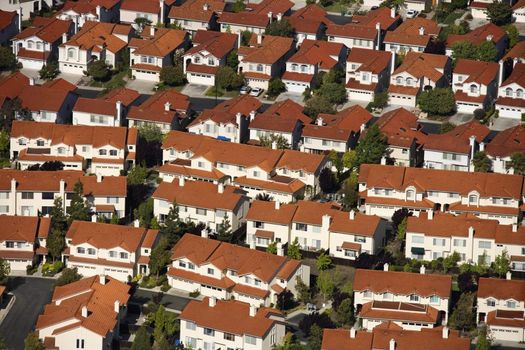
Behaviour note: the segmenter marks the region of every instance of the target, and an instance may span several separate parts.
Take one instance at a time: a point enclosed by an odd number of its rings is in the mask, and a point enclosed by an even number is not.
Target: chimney
[[[396,11],[394,7],[393,6],[390,10],[390,12],[391,18],[395,18],[396,16]]]
[[[281,21],[282,17],[282,13],[278,13],[277,16],[277,21]]]
[[[366,124],[364,123],[362,124],[361,124],[360,128],[360,132],[363,132],[366,128]]]
[[[180,176],[178,180],[179,180],[179,187],[184,187],[185,183],[185,179],[184,176]]]
[[[485,148],[485,144],[484,142],[480,142],[479,145],[479,150],[480,152],[484,152]]]
[[[101,7],[102,6],[98,5],[96,7],[96,13],[99,23],[101,20]]]
[[[394,339],[392,339],[394,338],[390,339],[389,344],[389,350],[395,350],[396,346],[396,343]]]
[[[16,191],[17,183],[16,179],[14,178],[12,178],[11,181],[11,192],[15,192]]]
[[[428,210],[427,215],[428,220],[433,220],[434,214],[434,213],[433,209],[429,209],[431,210]]]
[[[122,114],[122,103],[120,100],[116,102],[116,117],[118,120],[118,125],[114,125],[116,126],[120,126],[121,122]]]
[[[29,77],[29,85],[34,86],[35,84],[35,78],[33,77]]]
[[[219,194],[223,194],[224,192],[224,183],[220,182],[219,182],[217,186],[217,190]]]
[[[426,269],[425,265],[421,265],[420,270],[420,274],[424,275],[426,271]]]
[[[114,312],[118,314],[120,311],[120,304],[119,300],[116,300],[114,303]]]
[[[419,29],[419,35],[421,35],[421,36],[425,34],[425,29],[422,25]]]
[[[275,210],[279,210],[281,206],[280,202],[281,201],[277,200],[275,202]]]
[[[83,305],[85,306],[82,306],[81,311],[81,316],[85,318],[89,317],[88,316],[88,311],[87,306]]]
[[[255,119],[256,113],[255,111],[251,111],[249,115],[250,121],[253,121]]]
[[[493,36],[494,35],[490,34],[486,36],[486,41],[492,41],[493,40]]]
[[[65,180],[61,179],[59,185],[59,189],[61,196],[64,193],[65,189]]]
[[[350,210],[349,215],[349,219],[351,220],[355,220],[355,212],[352,208],[352,210]]]
[[[209,4],[208,3],[204,3],[203,6],[203,11],[208,11],[209,9]]]
[[[241,124],[242,114],[239,112],[237,113],[236,114],[236,123],[240,128]]]
[[[63,33],[62,36],[62,43],[66,43],[68,39],[67,34],[68,33]]]
[[[206,238],[208,238],[208,232],[206,228],[205,228],[201,230],[201,237]]]
[[[446,326],[444,326],[442,330],[442,338],[444,339],[448,339],[449,335],[449,328]]]
[[[162,23],[164,23],[165,18],[164,11],[165,13],[164,4],[164,0],[159,0],[160,14],[160,18],[159,22]]]
[[[100,274],[99,277],[99,284],[104,285],[106,284],[106,276],[104,274]]]
[[[18,32],[21,32],[22,30],[22,7],[21,7],[17,9],[18,19]]]
[[[318,126],[322,126],[324,125],[324,121],[322,117],[318,117],[316,121],[316,123]]]
[[[512,232],[516,233],[518,230],[518,226],[515,222],[513,225],[512,223]]]
[[[469,240],[473,238],[475,231],[473,227],[471,225],[468,229],[468,234]]]
[[[331,216],[327,214],[326,214],[322,216],[322,229],[324,229],[324,231],[327,231],[331,221]]]
[[[271,148],[274,150],[278,149],[277,148],[277,143],[276,141],[272,141]]]
[[[391,65],[390,74],[392,75],[395,69],[396,59],[396,53],[393,49],[392,54]]]
[[[164,110],[166,111],[170,111],[171,107],[171,103],[170,102],[166,102],[164,105]]]
[[[380,22],[378,22],[376,23],[377,37],[376,50],[380,50],[381,42],[381,26]]]
[[[280,256],[284,256],[284,251],[283,246],[281,242],[278,242],[277,245],[277,255]]]
[[[75,16],[74,21],[74,34],[77,34],[79,30],[79,16]]]
[[[267,13],[268,19],[269,17],[269,22],[272,23],[273,18],[273,14],[271,11]]]
[[[385,263],[383,267],[383,271],[389,271],[389,264],[387,263]]]
[[[252,305],[250,305],[249,313],[250,317],[255,317],[256,313],[257,313],[257,309],[256,306]]]
[[[209,307],[215,307],[216,305],[217,300],[216,297],[209,297],[208,301],[209,303]]]
[[[383,156],[381,158],[381,165],[386,165],[386,158],[387,157]]]
[[[513,60],[513,69],[518,62],[519,64],[519,59],[516,57],[514,57]]]
[[[91,222],[96,223],[98,218],[96,214],[92,214],[91,217]]]
[[[263,40],[262,34],[257,34],[257,45],[261,45],[262,43],[262,38]]]
[[[350,338],[355,339],[356,335],[356,330],[353,326],[350,330]]]
[[[136,228],[140,227],[140,221],[137,219],[136,218],[133,222],[133,226]]]
[[[510,280],[512,279],[512,275],[511,271],[507,271],[506,276],[506,280]]]
[[[473,159],[475,151],[475,147],[476,137],[473,135],[469,137],[469,141],[471,153],[471,160]]]
[[[501,86],[503,81],[504,71],[504,67],[503,60],[500,60],[499,63],[498,81],[498,86]],[[516,62],[516,59],[513,61]]]
[[[97,183],[101,183],[103,179],[103,176],[100,174],[96,174],[96,177]]]

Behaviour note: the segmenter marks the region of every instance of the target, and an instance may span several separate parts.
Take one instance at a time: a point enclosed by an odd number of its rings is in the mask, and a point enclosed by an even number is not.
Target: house
[[[65,236],[66,244],[65,258],[67,268],[76,268],[80,274],[87,277],[99,275],[109,276],[123,282],[127,282],[129,277],[134,277],[139,274],[144,275],[150,274],[148,264],[151,251],[155,246],[158,239],[158,231],[142,228],[94,222],[80,221],[73,221]]]
[[[166,23],[166,18],[169,12],[170,7],[176,1],[170,0],[122,0],[120,6],[120,23],[133,24],[137,27],[141,27],[141,21],[154,26],[160,23],[162,24]]]
[[[465,41],[471,42],[473,45],[477,46],[486,41],[491,41],[496,47],[498,54],[496,58],[498,59],[502,57],[508,44],[508,37],[505,31],[501,28],[492,23],[487,23],[465,34],[452,34],[448,35],[445,45],[446,47],[446,55],[452,58],[454,43]]]
[[[0,78],[0,107],[3,107],[9,104],[17,103],[15,101],[21,93],[25,87],[29,86],[30,82],[30,78],[18,71]]]
[[[53,207],[55,198],[61,197],[65,213],[69,207],[74,194],[75,183],[80,182],[83,186],[83,196],[91,211],[96,214],[110,216],[115,212],[120,219],[125,216],[125,206],[127,190],[125,177],[110,176],[106,177],[96,176],[85,176],[81,171],[25,171],[0,169],[0,214],[27,216],[44,216],[50,214]]]
[[[390,79],[390,75],[393,71],[395,63],[395,56],[384,51],[370,50],[358,48],[351,49],[346,61],[346,87],[348,99],[354,101],[373,102],[376,95],[387,90]]]
[[[352,23],[358,24],[371,27],[376,27],[379,22],[383,37],[386,31],[394,31],[401,22],[401,16],[396,14],[395,9],[386,7],[380,7],[376,9],[372,9],[363,15],[359,14],[354,14],[352,17]]]
[[[488,62],[465,59],[458,59],[455,64],[453,75],[452,88],[454,92],[458,113],[472,113],[477,109],[481,109],[485,110],[491,107],[497,96],[498,85],[502,82],[498,79],[501,78],[503,73],[503,64],[499,65],[494,62]]]
[[[422,348],[430,350],[466,350],[470,349],[470,339],[467,337],[461,337],[458,331],[448,329],[448,327],[438,327],[431,329],[422,329],[421,331],[407,330],[400,327],[392,322],[385,322],[375,327],[371,332],[365,330],[347,329],[330,329],[324,328],[323,333],[322,350],[337,350],[342,347],[346,349],[379,350],[390,350],[394,349],[405,350],[416,350]]]
[[[44,124],[28,121],[14,121],[12,126],[10,144],[10,158],[17,161],[19,168],[23,170],[35,165],[55,161],[62,162],[66,170],[81,170],[101,176],[119,176],[121,172],[132,167],[135,162],[136,145],[138,137],[136,129],[129,129],[121,127],[84,126],[76,125]]]
[[[449,314],[450,301],[452,294],[452,276],[446,275],[426,274],[424,265],[418,273],[389,271],[386,263],[383,270],[374,270],[356,269],[353,286],[354,292],[354,306],[357,316],[362,323],[364,329],[369,331],[384,322],[390,321],[404,330],[422,330],[446,324]]]
[[[73,116],[72,121],[73,125],[102,126],[122,126],[126,125],[126,116],[129,109],[133,103],[139,99],[140,95],[137,91],[122,87],[111,90],[107,94],[95,99],[82,97],[78,98],[73,109]]]
[[[211,109],[206,109],[189,124],[187,128],[190,133],[208,136],[219,140],[237,143],[244,143],[248,141],[249,135],[248,125],[255,117],[256,113],[262,106],[260,100],[249,95],[242,95],[232,99],[223,101]]]
[[[197,349],[221,348],[242,349],[256,349],[260,350],[272,348],[281,343],[286,333],[286,328],[283,314],[277,309],[256,306],[235,300],[217,300],[213,296],[200,301],[192,300],[186,305],[180,316],[181,324],[180,339],[186,348]]]
[[[52,6],[51,1],[45,0],[31,0],[27,1],[8,1],[2,3],[2,10],[7,11],[20,13],[19,14],[21,17],[20,23],[31,18],[31,14],[38,14],[40,10],[42,10],[51,5]]]
[[[261,114],[256,114],[255,118],[251,120],[249,125],[250,137],[249,143],[252,144],[260,145],[262,140],[270,140],[276,136],[285,140],[288,146],[293,149],[297,149],[300,139],[303,125],[311,122],[310,117],[306,116],[303,112],[304,107],[295,102],[290,99],[287,99],[273,104]]]
[[[518,1],[512,6],[512,10],[513,14],[512,16],[516,24],[517,23],[525,23],[525,3],[522,1]]]
[[[163,67],[168,66],[172,66],[176,54],[182,53],[188,45],[188,33],[185,31],[166,28],[157,28],[154,26],[146,26],[140,34],[140,38],[132,38],[129,43],[130,57],[130,65],[133,77],[140,80],[146,80],[154,82],[160,82],[160,72]]]
[[[157,217],[159,222],[163,222],[175,204],[178,209],[180,219],[186,222],[192,222],[197,225],[202,224],[218,233],[221,226],[227,220],[230,224],[232,232],[236,231],[244,221],[249,205],[249,199],[245,196],[244,191],[232,186],[226,186],[222,183],[215,184],[204,181],[186,181],[183,176],[176,181],[169,182],[165,181],[161,182],[152,195],[153,201],[153,213]]]
[[[417,216],[422,212],[431,209],[448,211],[454,214],[471,213],[483,219],[492,219],[497,220],[502,224],[516,224],[521,212],[523,180],[521,176],[492,173],[467,172],[416,168],[410,168],[381,165],[362,165],[359,174],[359,190],[361,200],[367,215],[375,214],[389,219],[396,210],[404,207]]]
[[[440,88],[448,86],[451,72],[451,62],[448,56],[410,51],[406,55],[402,64],[393,71],[390,78],[389,97],[390,104],[399,105],[406,107],[416,108],[417,96],[423,91],[427,91],[436,88]]]
[[[119,339],[120,321],[125,317],[130,296],[130,286],[113,278],[101,275],[85,278],[65,285],[55,287],[50,303],[45,306],[43,312],[38,317],[35,328],[46,349],[57,349],[62,350],[74,348],[81,349],[95,349],[110,348],[113,341]]]
[[[344,153],[351,148],[355,148],[360,134],[372,120],[372,115],[365,109],[357,104],[340,111],[336,115],[326,114],[319,114],[316,120],[315,124],[309,124],[305,125],[302,131],[302,141],[300,148],[303,152],[320,154],[329,152],[333,150],[340,154]]]
[[[383,114],[376,123],[381,133],[386,137],[388,145],[388,159],[391,163],[402,166],[418,166],[422,164],[423,160],[423,148],[426,143],[427,135],[421,130],[421,126],[418,122],[417,116],[403,108],[399,108]],[[361,139],[365,137],[367,131],[366,130],[361,134]]]
[[[69,0],[64,3],[62,9],[54,16],[57,18],[63,20],[72,20],[76,28],[75,33],[78,32],[78,27],[83,27],[85,23],[89,21],[94,22],[98,22],[115,23],[119,22],[119,14],[120,0],[85,0],[75,1]]]
[[[514,67],[516,63],[525,63],[525,42],[521,41],[519,41],[507,52],[503,58],[503,61],[506,62],[511,61],[511,66]]]
[[[183,58],[183,70],[189,83],[202,85],[215,86],[215,75],[219,67],[227,65],[227,59],[231,52],[237,48],[239,37],[235,34],[202,30],[198,29],[194,34],[192,39],[193,47],[184,53]]]
[[[309,286],[310,268],[299,261],[283,256],[260,251],[236,245],[190,234],[186,234],[173,246],[171,258],[172,262],[168,270],[168,280],[170,287],[187,292],[199,291],[202,296],[226,300],[233,299],[254,306],[268,306],[277,302],[277,298],[285,291],[297,296],[296,286],[298,277]],[[206,231],[202,231],[204,236]]]
[[[127,117],[129,127],[139,127],[151,126],[158,127],[163,134],[167,133],[171,130],[177,130],[184,129],[188,122],[191,113],[189,97],[180,93],[174,89],[159,91],[150,97],[141,104],[137,106],[132,106],[129,110]]]
[[[29,79],[29,85],[24,87],[17,96],[20,101],[21,108],[16,111],[17,119],[31,119],[37,122],[46,123],[65,123],[70,121],[72,116],[72,110],[78,96],[74,91],[77,87],[63,80],[57,80],[48,82],[42,85],[35,85],[34,79]]]
[[[50,230],[50,225],[51,219],[48,217],[32,217],[18,216],[0,215],[0,224],[2,228],[0,235],[0,257],[8,263],[11,271],[26,271],[26,267],[37,262],[37,257],[35,253],[39,246],[37,242],[37,237],[43,236],[47,236]]]
[[[89,64],[96,60],[101,60],[110,66],[115,67],[122,62],[122,55],[128,44],[133,33],[131,26],[111,23],[103,23],[88,21],[79,32],[59,46],[58,53],[59,68],[62,72],[81,75],[86,74]]]
[[[15,35],[21,31],[21,15],[16,11],[12,11],[0,10],[0,45],[9,45],[10,41]]]
[[[427,136],[425,144],[424,161],[424,167],[431,169],[439,169],[461,171],[474,171],[474,166],[472,163],[474,155],[479,151],[484,151],[485,143],[490,133],[490,129],[474,119],[473,121],[457,126],[452,130],[443,134],[432,134]]]
[[[509,77],[499,86],[498,93],[498,97],[496,101],[496,108],[499,113],[499,117],[509,118],[521,120],[522,114],[525,113],[525,63],[517,63]]]
[[[525,258],[525,240],[521,238],[524,231],[522,226],[512,225],[501,225],[495,220],[481,219],[471,214],[466,213],[455,215],[430,211],[426,213],[421,213],[419,217],[411,216],[407,220],[405,255],[414,259],[430,261],[449,256],[455,252],[459,254],[461,262],[470,263],[478,263],[490,265],[504,251],[508,254],[511,261],[511,269],[523,271],[525,266],[522,262]]]
[[[228,32],[236,34],[240,34],[244,31],[249,31],[255,34],[263,34],[268,24],[272,23],[275,20],[280,21],[285,16],[290,14],[294,3],[288,0],[272,1],[274,0],[263,0],[258,3],[252,2],[248,2],[245,10],[237,13],[233,12],[222,12],[219,17],[218,20],[221,32]]]
[[[194,34],[200,30],[204,31],[211,30],[218,30],[219,28],[217,21],[218,16],[224,11],[226,4],[223,0],[189,0],[179,5],[172,6],[169,12],[168,17],[171,24],[179,25],[182,29]]]
[[[242,46],[238,48],[239,70],[244,75],[246,83],[252,88],[257,87],[267,90],[269,82],[272,78],[280,78],[286,67],[286,62],[293,51],[293,39],[284,37],[258,34],[254,44],[253,42],[248,46]]]
[[[480,278],[478,283],[477,302],[477,319],[479,323],[485,323],[492,337],[496,340],[502,340],[514,342],[523,342],[525,339],[524,333],[525,323],[525,299],[524,290],[525,282],[521,280],[512,280],[509,273],[507,279],[485,278]]]
[[[282,80],[288,92],[303,93],[307,88],[312,89],[312,84],[318,80],[318,74],[321,72],[327,72],[331,69],[336,68],[341,68],[347,53],[346,47],[340,43],[330,42],[319,40],[313,40],[305,39],[299,47],[298,51],[290,57],[286,63],[286,72],[282,75]]]
[[[331,24],[333,22],[327,17],[328,13],[317,4],[310,4],[293,12],[290,16],[284,18],[289,22],[293,29],[296,42],[299,46],[305,40],[321,40],[326,30],[327,24]]]
[[[430,47],[433,39],[437,38],[441,30],[437,22],[429,19],[418,17],[407,19],[393,31],[387,31],[384,39],[385,51],[388,51],[398,53],[406,53],[410,51],[421,52],[426,52]]]
[[[525,134],[523,126],[520,125],[501,131],[485,145],[485,152],[491,161],[492,165],[492,171],[496,173],[510,174],[514,174],[514,169],[510,166],[511,156],[516,153],[521,153],[525,152]]]
[[[39,70],[45,65],[50,62],[56,60],[58,53],[58,46],[67,40],[67,38],[73,31],[73,22],[69,20],[60,20],[55,18],[35,17],[32,21],[30,26],[26,28],[12,38],[12,43],[13,51],[18,61],[25,68]]]

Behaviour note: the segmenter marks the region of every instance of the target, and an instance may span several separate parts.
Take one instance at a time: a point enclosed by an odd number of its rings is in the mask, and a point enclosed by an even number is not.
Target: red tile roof
[[[160,91],[151,96],[139,106],[132,106],[126,118],[131,119],[151,121],[171,124],[175,117],[180,116],[185,116],[190,108],[190,101],[188,96],[173,89]],[[170,108],[166,112],[166,103],[170,103]]]
[[[256,44],[250,47],[242,46],[238,49],[239,60],[243,62],[249,62],[267,64],[273,64],[275,63],[289,52],[293,47],[293,39],[284,37],[276,36],[264,35],[261,44]],[[249,72],[245,72],[245,74]]]
[[[143,12],[155,14],[160,14],[160,6],[158,0],[123,0],[120,7],[121,10],[131,11],[138,12]]]
[[[347,58],[347,62],[356,63],[360,63],[359,69],[358,67],[356,71],[368,71],[374,74],[378,74],[383,71],[389,67],[392,59],[392,54],[384,51],[371,50],[358,48],[353,48],[350,52]]]
[[[61,39],[63,34],[69,32],[73,25],[73,22],[70,20],[64,21],[56,18],[50,17],[34,17],[31,26],[14,36],[13,40],[25,39],[30,37],[35,36],[48,43],[55,43],[57,40]]]
[[[215,32],[213,31],[198,30],[193,36],[192,40],[194,47],[193,47],[185,52],[185,56],[200,53],[202,54],[206,52],[219,59],[223,58],[230,52],[237,47],[238,35],[230,33]]]
[[[446,43],[446,47],[451,48],[454,43],[462,41],[468,41],[475,45],[479,45],[490,38],[494,43],[498,43],[507,36],[506,32],[501,28],[492,23],[488,23],[462,35],[456,34],[447,35]]]
[[[188,34],[186,31],[166,28],[154,28],[154,36],[149,35],[152,29],[147,25],[141,33],[141,38],[132,38],[130,41],[128,46],[132,49],[133,54],[138,55],[146,55],[160,57],[164,57],[185,45],[188,39]]]
[[[454,70],[454,74],[468,75],[468,78],[461,83],[471,83],[469,82],[479,83],[485,85],[489,85],[492,81],[496,80],[498,75],[499,69],[499,65],[495,62],[487,62],[474,60],[462,59],[457,59],[455,65]]]
[[[222,13],[225,7],[225,2],[221,0],[189,0],[177,6],[172,6],[168,15],[169,18],[178,19],[184,19],[193,21],[204,22],[210,22],[214,16],[218,13]]]
[[[6,28],[15,23],[15,21],[17,17],[17,12],[15,11],[8,11],[0,10],[0,30],[6,29]]]
[[[299,49],[293,56],[288,59],[288,62],[294,63],[305,64],[318,65],[320,69],[329,70],[339,63],[338,58],[345,49],[344,44],[319,40],[313,40],[305,39],[301,44]]]
[[[486,126],[481,124],[476,120],[457,126],[452,130],[443,134],[432,134],[427,136],[424,149],[429,150],[460,153],[465,154],[469,154],[471,150],[470,143],[470,137],[473,135],[478,143],[482,142],[486,139],[490,132],[490,129]]]
[[[485,150],[488,155],[495,157],[506,157],[510,155],[515,152],[525,152],[525,126],[519,125],[514,127],[501,131],[487,144]]]
[[[406,56],[401,65],[394,71],[393,75],[405,72],[411,75],[417,79],[424,77],[431,79],[436,82],[443,76],[445,69],[449,60],[448,56],[425,53],[419,53],[411,51],[406,54]]]
[[[122,40],[118,35],[126,33],[128,37],[132,34],[132,29],[130,25],[123,25],[119,24],[95,22],[91,21],[86,21],[81,30],[67,41],[60,46],[73,46],[78,47],[83,50],[106,49],[115,54],[119,52],[127,46],[127,41]]]
[[[500,87],[500,88],[515,83],[521,86],[521,87],[525,87],[525,63],[517,63],[514,67],[510,76],[505,80],[503,82]]]
[[[485,278],[483,277],[479,279],[478,286],[478,290],[477,294],[478,298],[494,298],[498,300],[505,300],[512,299],[521,302],[525,301],[525,281],[521,280],[512,280],[493,278]]]

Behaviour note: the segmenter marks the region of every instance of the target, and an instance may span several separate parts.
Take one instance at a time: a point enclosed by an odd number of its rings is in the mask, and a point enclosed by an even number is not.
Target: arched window
[[[478,92],[478,88],[477,85],[473,84],[470,87],[470,92],[472,93],[476,93]]]
[[[478,199],[477,195],[469,195],[469,204],[477,204],[478,200]]]
[[[396,84],[402,84],[402,77],[397,77],[396,80]]]
[[[27,43],[27,45],[28,49],[32,49],[34,46],[35,42],[33,40],[29,40]]]
[[[518,98],[522,98],[523,96],[523,91],[522,89],[518,89],[516,92],[516,97]]]
[[[75,51],[77,51],[73,48],[69,48],[67,51],[67,54],[68,58],[74,58],[75,56]]]
[[[298,65],[296,64],[292,64],[291,67],[292,67],[292,71],[297,71],[298,69]]]
[[[505,95],[508,96],[512,96],[513,94],[513,90],[510,88],[506,88],[505,91]]]
[[[415,198],[415,194],[414,190],[408,190],[406,193],[407,199],[413,199]]]
[[[36,46],[37,50],[42,50],[42,42],[38,41],[37,43],[36,41]]]
[[[412,78],[408,77],[407,79],[406,77],[406,84],[408,85],[412,85],[412,80],[413,82]]]
[[[257,66],[257,70],[258,72],[262,72],[263,70],[263,65],[262,64],[258,64]]]
[[[301,65],[301,72],[306,72],[308,67],[305,65]]]
[[[59,147],[57,150],[58,154],[64,154],[66,152],[65,147]]]

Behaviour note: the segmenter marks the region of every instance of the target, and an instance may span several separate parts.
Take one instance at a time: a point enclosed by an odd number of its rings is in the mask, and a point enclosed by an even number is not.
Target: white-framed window
[[[120,258],[123,259],[128,259],[129,255],[127,252],[120,252]]]
[[[186,329],[191,330],[195,330],[196,328],[196,324],[194,322],[190,321],[186,321]]]
[[[96,250],[93,248],[88,248],[87,250],[87,254],[90,255],[94,255],[96,254]]]
[[[439,304],[440,302],[440,297],[436,295],[432,295],[430,298],[430,303],[433,304]]]
[[[513,90],[510,88],[506,88],[505,90],[505,94],[507,97],[511,97],[513,94]]]
[[[76,55],[76,50],[73,48],[68,48],[67,53],[67,57],[70,58],[74,58]]]
[[[418,295],[414,294],[411,294],[410,297],[410,301],[413,302],[419,302],[419,298],[420,299]]]
[[[453,246],[458,247],[466,247],[466,240],[464,239],[454,239],[453,242]]]
[[[433,245],[436,246],[445,246],[446,240],[441,238],[433,238]]]
[[[478,200],[478,196],[476,195],[469,195],[469,204],[477,204]]]
[[[85,248],[81,247],[77,247],[76,251],[77,251],[78,254],[85,254],[86,251]]]
[[[517,302],[513,300],[507,300],[506,303],[507,308],[516,308],[517,306]]]
[[[382,299],[385,300],[389,300],[393,299],[393,294],[388,292],[386,292],[382,294]]]
[[[495,307],[496,302],[495,301],[494,299],[487,299],[486,303],[487,305],[487,306],[491,307]]]
[[[214,274],[214,269],[212,268],[207,268],[207,274],[212,275]]]
[[[425,238],[424,236],[414,235],[412,237],[412,243],[424,243]]]
[[[255,337],[247,335],[245,335],[245,342],[248,344],[252,345],[256,345],[257,342]]]
[[[207,210],[206,209],[198,208],[197,207],[196,212],[199,215],[205,215],[207,214]]]
[[[364,298],[372,298],[373,294],[371,291],[367,290],[365,290],[364,293]]]
[[[484,249],[490,249],[491,247],[491,242],[489,241],[479,241],[478,246],[479,248]]]

